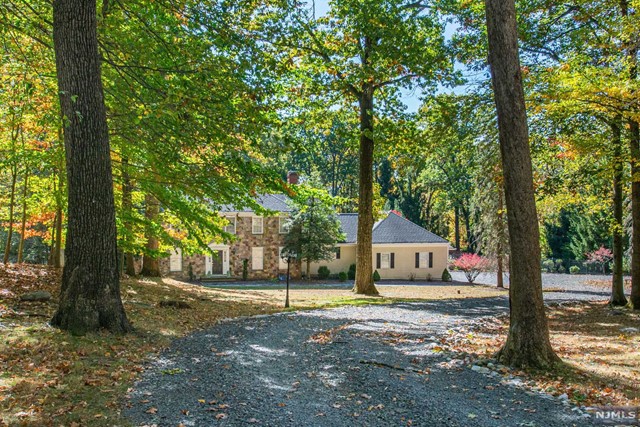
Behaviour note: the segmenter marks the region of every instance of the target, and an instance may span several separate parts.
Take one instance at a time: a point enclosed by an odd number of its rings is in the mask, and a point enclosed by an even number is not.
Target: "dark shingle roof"
[[[392,212],[387,217],[379,221],[374,225],[373,232],[373,244],[406,243],[449,243],[445,239],[434,234],[414,223]],[[356,243],[357,231],[358,214],[353,213],[347,214],[339,214],[338,217],[341,223],[342,232],[346,235],[344,243]]]
[[[277,212],[291,212],[292,210],[288,203],[289,197],[283,194],[264,194],[256,197],[256,202],[266,209]],[[225,205],[219,210],[222,212],[254,212],[250,207],[244,207],[240,209],[229,205]]]
[[[404,218],[391,211],[387,217],[374,226],[373,233],[373,244],[394,243],[448,243],[447,240],[434,234],[420,226]]]
[[[356,213],[342,213],[337,215],[341,225],[341,231],[345,234],[345,238],[343,243],[356,243],[357,232],[358,214]]]

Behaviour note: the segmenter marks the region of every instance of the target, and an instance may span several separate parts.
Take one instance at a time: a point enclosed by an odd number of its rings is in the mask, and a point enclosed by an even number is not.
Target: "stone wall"
[[[160,270],[162,275],[179,279],[186,280],[190,280],[190,270],[189,266],[191,265],[191,269],[194,279],[198,279],[205,275],[205,262],[206,256],[202,254],[197,254],[193,255],[183,255],[182,260],[182,271],[170,271],[170,266],[169,257],[167,257],[160,259]]]
[[[243,260],[247,259],[248,265],[248,278],[253,280],[256,279],[271,279],[276,278],[281,274],[286,274],[286,268],[280,271],[279,264],[279,248],[284,245],[284,235],[279,232],[279,217],[265,217],[263,220],[263,234],[252,234],[252,217],[237,217],[236,224],[236,230],[237,240],[230,245],[230,273],[232,277],[242,278],[243,264]],[[263,247],[264,255],[262,270],[252,270],[252,247]],[[299,262],[291,266],[291,277],[296,278],[300,278],[300,269]]]
[[[285,234],[279,233],[279,217],[264,217],[263,222],[263,234],[252,234],[252,217],[237,217],[236,224],[236,233],[237,239],[229,245],[229,273],[231,277],[242,279],[243,267],[243,259],[248,261],[248,280],[257,280],[274,279],[281,275],[286,274],[286,266],[283,270],[279,268],[279,248],[283,246]],[[205,263],[206,255],[199,254],[195,255],[183,255],[182,264],[182,272],[170,271],[169,257],[160,259],[160,269],[163,276],[173,277],[185,280],[190,278],[189,267],[190,263],[194,278],[198,279],[205,275]],[[263,247],[264,255],[262,270],[252,270],[252,247]],[[291,277],[295,279],[300,278],[301,271],[299,262],[291,265]]]

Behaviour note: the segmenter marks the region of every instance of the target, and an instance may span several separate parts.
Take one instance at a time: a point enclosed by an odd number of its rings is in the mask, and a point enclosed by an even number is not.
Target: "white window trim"
[[[182,253],[181,248],[173,248],[175,249],[170,252],[169,263],[169,268],[171,272],[181,272],[182,270],[183,259],[182,258]],[[174,267],[174,263],[178,263],[180,267],[174,268]],[[177,261],[176,259],[177,256]]]
[[[419,268],[422,269],[428,269],[429,253],[430,252],[419,252]]]
[[[259,216],[253,216],[252,219],[252,234],[263,234],[264,230],[264,218]],[[257,220],[261,220],[259,221],[260,226],[259,231],[256,231],[256,226],[259,222]]]
[[[279,234],[286,234],[288,231],[286,226],[285,228],[286,221],[287,221],[289,217],[286,215],[280,215],[279,218]],[[283,228],[284,226],[284,230]]]
[[[257,271],[264,270],[264,247],[252,247],[251,258],[252,256],[252,270]],[[259,249],[260,255],[259,257],[256,252],[258,251]]]
[[[236,234],[236,232],[237,220],[235,216],[230,216],[232,217],[224,217],[230,222],[224,227],[224,231],[230,234]],[[233,227],[233,231],[232,232],[228,231],[228,228],[232,226]]]
[[[390,269],[391,267],[391,254],[390,252],[386,253],[388,252],[382,253],[381,251],[380,256],[380,269]],[[385,265],[384,256],[388,257],[387,258],[386,263],[386,268]]]

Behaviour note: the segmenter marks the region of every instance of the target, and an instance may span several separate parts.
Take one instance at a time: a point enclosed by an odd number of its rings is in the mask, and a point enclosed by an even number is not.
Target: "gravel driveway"
[[[611,282],[611,276],[601,275],[578,275],[547,273],[542,273],[542,279],[543,289],[552,290],[555,292],[545,292],[545,300],[609,300],[611,293],[610,288],[598,286],[590,284],[595,281],[604,282]],[[496,273],[481,273],[473,283],[477,284],[496,285]],[[454,280],[462,282],[467,282],[463,272],[452,271],[451,274]],[[509,286],[509,277],[505,274],[504,279],[505,286]]]
[[[506,298],[486,298],[327,309],[232,320],[176,341],[151,364],[131,392],[124,413],[136,425],[183,426],[354,426],[578,426],[591,425],[588,418],[554,398],[514,387],[515,381],[479,366],[473,369],[442,351],[448,331],[506,311]]]

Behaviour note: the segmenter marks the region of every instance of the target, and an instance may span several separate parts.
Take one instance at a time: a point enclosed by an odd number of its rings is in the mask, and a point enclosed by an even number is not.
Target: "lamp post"
[[[289,296],[290,270],[290,266],[291,262],[296,258],[292,254],[284,250],[281,254],[281,258],[287,263],[286,286],[286,290],[285,303],[284,307],[288,309],[290,305]]]

